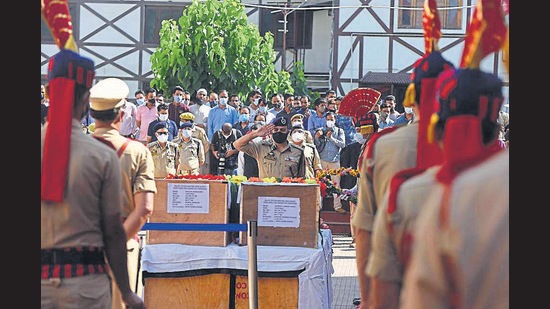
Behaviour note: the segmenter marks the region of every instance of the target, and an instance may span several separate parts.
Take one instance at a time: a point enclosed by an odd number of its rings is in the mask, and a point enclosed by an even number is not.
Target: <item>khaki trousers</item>
[[[140,247],[139,242],[134,239],[127,240],[127,262],[129,281],[131,290],[140,295],[143,288],[141,281],[141,276],[139,276],[137,268],[138,266],[139,249]],[[119,289],[117,285],[111,272],[110,274],[113,279],[112,282],[112,309],[125,309],[126,307],[124,303]],[[135,288],[138,275],[140,280],[139,282],[137,292]]]
[[[59,308],[76,309],[101,309],[108,308],[112,301],[111,296],[111,288],[109,276],[105,273],[101,274],[93,274],[71,278],[55,279],[41,279],[41,309],[55,309]]]

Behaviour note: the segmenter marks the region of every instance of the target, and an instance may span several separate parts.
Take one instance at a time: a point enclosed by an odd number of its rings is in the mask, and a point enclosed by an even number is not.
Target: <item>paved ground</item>
[[[351,236],[339,234],[333,234],[333,261],[334,274],[332,275],[333,295],[332,309],[350,309],[355,307],[352,303],[354,298],[359,296],[359,287],[357,277],[356,259],[355,248],[350,247],[352,240]]]

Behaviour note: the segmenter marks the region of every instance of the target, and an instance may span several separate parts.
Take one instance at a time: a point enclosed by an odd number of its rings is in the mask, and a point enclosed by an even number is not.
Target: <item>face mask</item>
[[[356,132],[354,136],[354,138],[358,143],[363,144],[365,143],[365,140],[362,134],[358,132]]]
[[[139,106],[145,103],[143,102],[145,101],[142,97],[141,99],[136,99],[136,103],[138,107]]]
[[[182,136],[185,138],[190,138],[192,135],[192,131],[187,129],[183,129],[182,132]]]
[[[326,122],[326,126],[329,128],[334,127],[334,121],[330,120],[327,120]]]
[[[281,104],[280,103],[277,103],[273,104],[273,106],[275,109],[279,109],[281,106]]]
[[[265,122],[263,121],[257,121],[256,123],[260,126],[261,126],[265,125]]]
[[[388,116],[388,112],[382,111],[380,111],[380,116],[384,117],[384,118]]]
[[[241,122],[245,122],[249,121],[249,114],[240,114],[239,117],[239,121]]]
[[[223,134],[224,138],[226,138],[226,139],[230,137],[231,135],[232,134],[225,135],[227,134]]]
[[[254,105],[258,105],[259,104],[259,100],[261,99],[258,98],[256,99],[254,99],[253,103]]]
[[[292,134],[292,140],[295,142],[300,142],[304,140],[304,133],[302,132],[296,132]]]
[[[158,135],[157,140],[160,142],[164,143],[168,141],[168,134],[164,134],[162,135]]]
[[[154,98],[150,99],[148,99],[148,102],[152,104],[155,104],[156,103],[156,99]]]
[[[178,103],[181,102],[183,97],[181,96],[174,96],[174,101]]]
[[[319,112],[324,113],[326,109],[325,107],[320,107],[319,110]]]
[[[219,101],[219,105],[224,106],[227,104],[228,99],[226,98],[220,98]]]
[[[259,112],[264,113],[266,113],[267,109],[265,106],[261,106],[260,108],[259,106]]]
[[[406,114],[411,114],[413,112],[413,108],[411,107],[405,107],[404,109]]]
[[[159,114],[159,120],[162,121],[166,121],[168,118],[168,114]]]
[[[189,105],[189,99],[182,99],[182,101],[185,105]]]
[[[289,133],[275,132],[277,133],[273,133],[272,136],[273,140],[277,143],[284,143],[285,140],[287,140],[288,134]]]
[[[293,128],[295,126],[301,126],[299,125],[303,126],[302,122],[298,121],[296,121],[292,122],[292,124]]]
[[[255,142],[259,142],[263,140],[263,138],[259,136],[257,137],[256,137],[251,141]]]

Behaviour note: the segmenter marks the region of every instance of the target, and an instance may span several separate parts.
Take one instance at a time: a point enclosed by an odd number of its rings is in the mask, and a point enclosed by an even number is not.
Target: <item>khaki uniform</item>
[[[148,191],[155,193],[157,192],[154,173],[155,165],[151,153],[147,147],[138,141],[130,140],[120,157],[120,162],[122,171],[123,181],[124,200],[120,207],[121,213],[121,219],[123,220],[135,209],[134,198],[135,193]],[[137,268],[139,249],[139,244],[135,239],[131,239],[127,242],[128,258],[128,274],[131,287],[134,288],[134,284],[138,278]],[[114,145],[116,149],[120,149],[128,139],[120,135],[116,129],[99,128],[95,130],[94,135],[105,139],[109,141]],[[124,308],[124,304],[121,299],[119,290],[116,284],[113,282],[113,308]],[[141,288],[139,284],[138,291],[133,291],[138,293]]]
[[[287,145],[283,151],[279,151],[273,141],[269,139],[256,142],[251,142],[243,146],[241,150],[242,151],[256,159],[258,163],[259,173],[259,178],[274,177],[278,178],[289,177],[304,177],[306,170],[305,161],[303,157],[304,150],[299,146],[289,143]]]
[[[510,281],[509,270],[509,221],[510,217],[509,184],[509,150],[504,150],[495,154],[485,161],[461,173],[453,182],[447,199],[442,201],[440,197],[427,199],[423,210],[419,215],[414,233],[415,244],[410,263],[405,276],[400,308],[452,308],[448,300],[454,296],[460,308],[509,308],[509,285]],[[456,293],[452,293],[448,286],[456,286]],[[443,262],[448,258],[449,264]]]
[[[205,130],[202,127],[194,126],[192,133],[192,137],[200,140],[202,144],[204,157],[204,164],[199,167],[199,173],[205,175],[210,173],[210,142],[207,135]],[[171,141],[177,144],[181,143],[183,137],[179,136]]]
[[[316,174],[316,170],[320,170],[322,169],[320,157],[317,149],[314,144],[304,142],[303,144],[305,164],[306,168],[306,172],[304,178],[315,178]]]
[[[411,238],[418,215],[422,210],[427,196],[439,188],[435,175],[439,169],[438,165],[428,169],[422,173],[407,180],[401,185],[397,194],[397,207],[395,211],[388,215],[388,194],[385,194],[380,204],[379,210],[375,216],[372,243],[372,249],[367,268],[367,273],[370,277],[377,278],[384,281],[395,281],[401,284],[405,270],[404,268],[412,247]]]
[[[305,129],[304,130],[304,143],[309,143],[314,144],[314,140],[312,135],[311,132]],[[289,132],[287,139],[291,144],[293,142],[292,139],[291,135]]]
[[[418,121],[407,126],[399,127],[394,131],[380,137],[369,147],[374,147],[372,157],[363,159],[360,167],[361,173],[357,183],[358,191],[358,197],[357,207],[351,224],[355,227],[369,231],[373,231],[374,217],[377,211],[379,202],[388,189],[390,180],[393,175],[401,170],[411,168],[416,166],[416,155],[417,149],[416,145],[418,138]]]
[[[101,224],[106,217],[119,216],[121,199],[121,173],[119,160],[112,149],[89,136],[82,133],[80,121],[72,119],[70,157],[64,201],[60,203],[41,202],[41,249],[66,248],[84,246],[104,248],[105,244],[103,240],[105,236]],[[42,307],[47,307],[54,298],[63,300],[61,294],[70,293],[73,302],[76,290],[90,292],[89,304],[83,303],[87,298],[80,298],[81,307],[90,308],[100,307],[105,308],[110,307],[111,299],[109,288],[110,280],[107,273],[101,273],[61,279],[61,285],[57,286],[47,279],[41,279],[41,295]],[[43,156],[45,134],[48,124],[42,127],[42,139],[41,160]]]
[[[154,141],[156,142],[148,143],[147,147],[151,153],[153,159],[154,165],[154,178],[164,178],[170,174],[176,175],[176,160],[179,154],[178,149],[178,144],[169,141],[168,140],[163,148],[158,141]]]
[[[177,170],[177,174],[188,175],[195,175],[199,174],[199,170],[200,166],[204,163],[205,159],[204,150],[201,140],[193,137],[188,141],[181,140],[178,145],[178,150],[180,155]]]

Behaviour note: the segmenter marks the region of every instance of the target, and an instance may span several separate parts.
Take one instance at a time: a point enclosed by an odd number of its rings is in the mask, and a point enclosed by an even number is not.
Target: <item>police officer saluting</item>
[[[255,158],[258,162],[259,174],[259,178],[273,177],[277,178],[290,177],[304,177],[306,168],[303,152],[301,147],[288,142],[289,126],[289,122],[287,118],[283,117],[277,117],[271,123],[261,127],[257,131],[252,131],[236,140],[233,144],[235,148]],[[271,138],[259,141],[249,142],[258,137],[264,137],[271,134]]]

